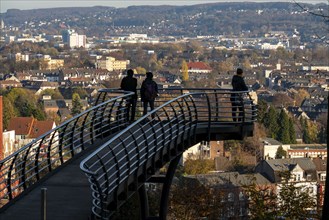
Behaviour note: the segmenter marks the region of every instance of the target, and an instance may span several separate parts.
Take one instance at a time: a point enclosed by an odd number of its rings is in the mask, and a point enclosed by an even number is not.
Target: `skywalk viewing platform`
[[[133,95],[115,90],[100,90],[99,95],[93,107],[71,119],[42,136],[1,162],[0,191],[1,200],[0,219],[110,219],[113,214],[134,193],[140,194],[141,219],[149,219],[147,201],[142,199],[145,192],[144,183],[149,182],[163,183],[163,192],[161,198],[159,211],[160,216],[152,219],[164,219],[166,215],[168,198],[171,182],[182,153],[191,146],[204,140],[220,140],[241,139],[253,135],[253,125],[256,119],[257,113],[256,107],[247,92],[239,92],[241,112],[233,113],[230,99],[232,92],[228,90],[212,89],[207,90],[189,89],[182,90],[165,90],[161,91],[156,103],[157,109],[141,117],[142,107],[137,107],[138,120],[129,124],[126,119],[126,101]],[[157,171],[168,163],[169,167],[166,176],[162,178],[153,178]]]

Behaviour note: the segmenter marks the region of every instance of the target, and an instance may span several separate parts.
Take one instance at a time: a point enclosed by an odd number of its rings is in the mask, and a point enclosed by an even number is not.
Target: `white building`
[[[97,60],[96,65],[97,68],[101,69],[105,69],[109,71],[123,70],[127,69],[127,64],[128,66],[129,62],[128,60],[117,60],[113,57],[107,57],[104,59]]]
[[[263,155],[264,159],[274,159],[276,155],[277,151],[280,146],[282,146],[283,150],[284,150],[288,152],[289,148],[290,150],[290,145],[286,144],[282,144],[282,143],[272,138],[263,138],[262,141],[264,145],[263,146]]]
[[[3,150],[4,158],[5,158],[13,153],[18,149],[16,149],[15,140],[15,131],[13,130],[9,131],[4,131],[3,134]]]
[[[86,35],[80,35],[74,30],[64,30],[62,34],[62,38],[64,43],[67,43],[70,48],[75,48],[86,47]]]
[[[210,156],[210,146],[208,142],[204,141],[205,142],[201,142],[191,147],[184,151],[183,156],[183,163],[189,158],[199,158],[197,157],[204,158],[209,158]]]
[[[275,50],[279,48],[280,47],[286,48],[286,46],[282,43],[280,42],[277,44],[264,43],[261,45],[261,49],[264,50]]]
[[[3,20],[1,20],[0,23],[0,29],[4,29],[5,27],[5,25]]]

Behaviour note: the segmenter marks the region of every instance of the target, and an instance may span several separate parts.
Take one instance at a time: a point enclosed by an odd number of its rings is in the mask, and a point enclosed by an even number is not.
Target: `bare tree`
[[[322,18],[323,20],[326,36],[320,36],[316,34],[318,38],[322,40],[325,44],[329,45],[329,0],[327,0],[326,8],[324,9],[311,10],[309,9],[304,5],[300,3],[299,3],[295,0],[293,0],[296,5],[302,10],[308,13],[312,16],[319,17],[317,18]],[[329,216],[329,178],[326,178],[325,190],[323,210],[322,213],[322,218],[323,220],[325,216]],[[327,135],[327,153],[329,153],[329,135]],[[329,116],[329,112],[328,110],[327,117],[327,131],[328,129]],[[329,171],[329,166],[327,166],[326,174],[327,173],[328,175]],[[328,156],[327,159],[327,165],[329,161],[329,160]],[[329,95],[328,97],[328,102],[329,100]]]
[[[307,5],[297,2],[299,1],[294,0],[293,1],[302,11],[306,12],[310,15],[315,17],[323,19],[324,31],[325,34],[322,36],[317,33],[314,34],[317,36],[318,40],[319,39],[326,44],[328,44],[329,46],[329,0],[327,0],[327,4],[321,4],[321,7],[310,9]]]

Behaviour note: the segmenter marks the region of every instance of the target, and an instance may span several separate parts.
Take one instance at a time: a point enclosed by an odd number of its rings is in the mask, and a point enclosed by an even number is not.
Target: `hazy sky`
[[[5,12],[9,9],[13,9],[13,8],[25,10],[24,9],[50,8],[55,7],[87,7],[99,5],[100,6],[126,7],[132,5],[161,5],[165,4],[170,5],[189,5],[213,2],[235,2],[233,1],[239,2],[243,1],[254,2],[271,2],[271,0],[218,0],[178,0],[174,1],[170,0],[146,0],[142,1],[136,0],[135,1],[129,0],[128,1],[124,0],[36,0],[32,1],[28,0],[0,0],[0,11]],[[327,0],[296,0],[299,2],[303,2],[312,3],[327,2]],[[291,2],[294,0],[272,0],[272,2]]]

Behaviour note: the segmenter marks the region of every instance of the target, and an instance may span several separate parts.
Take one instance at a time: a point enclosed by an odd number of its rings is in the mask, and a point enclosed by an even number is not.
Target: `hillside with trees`
[[[296,27],[300,33],[303,33],[303,38],[310,38],[314,33],[326,35],[325,31],[320,17],[310,16],[294,3],[271,2],[267,3],[229,2],[223,3],[202,4],[189,6],[132,6],[125,8],[101,7],[52,8],[48,9],[20,10],[12,9],[0,15],[7,25],[18,26],[22,26],[28,23],[38,24],[40,22],[47,22],[48,25],[39,25],[40,31],[50,34],[59,34],[63,25],[70,28],[75,29],[88,36],[105,36],[134,33],[142,33],[150,35],[163,36],[186,36],[209,35],[238,35],[242,34],[246,37],[262,36],[269,31],[293,31]],[[326,4],[305,4],[305,7],[311,10],[322,8],[322,10],[327,10]]]

